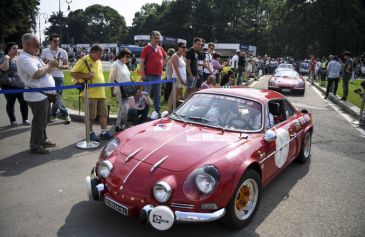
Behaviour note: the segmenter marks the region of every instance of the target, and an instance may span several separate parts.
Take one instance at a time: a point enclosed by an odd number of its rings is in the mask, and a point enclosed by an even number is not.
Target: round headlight
[[[112,139],[109,143],[108,141],[108,143],[105,147],[103,151],[103,154],[104,158],[107,158],[116,150],[120,143],[120,140],[117,138]]]
[[[98,169],[98,174],[104,178],[105,179],[109,176],[111,171],[113,167],[112,163],[108,160],[107,160],[103,161],[103,162],[99,164]]]
[[[156,200],[161,203],[164,203],[168,201],[171,195],[171,188],[169,184],[163,181],[159,181],[161,182],[156,183],[153,188],[153,195]]]
[[[204,172],[197,174],[195,181],[198,188],[202,193],[207,194],[208,194],[213,191],[214,187],[215,187],[216,183],[215,179],[210,175]]]

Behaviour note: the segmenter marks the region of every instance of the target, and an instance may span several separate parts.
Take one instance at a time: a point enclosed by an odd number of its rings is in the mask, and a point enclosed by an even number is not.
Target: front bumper
[[[202,222],[210,222],[215,221],[223,217],[226,211],[225,208],[223,208],[211,213],[188,212],[178,211],[172,211],[170,207],[166,206],[154,206],[150,204],[147,204],[140,210],[139,217],[142,222],[148,223],[152,225],[155,229],[160,230],[166,230],[172,227],[173,223],[186,222],[184,223],[191,222],[197,223]],[[87,176],[86,179],[87,192],[89,200],[98,200],[98,201],[103,199],[103,193],[105,188],[104,184],[100,183],[96,176]],[[126,207],[109,197],[107,199],[112,201],[115,205],[107,205],[111,208],[116,210],[124,215],[129,215],[122,212],[120,207]]]

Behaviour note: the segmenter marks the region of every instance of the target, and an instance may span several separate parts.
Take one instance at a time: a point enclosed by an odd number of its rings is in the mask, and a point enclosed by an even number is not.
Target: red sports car
[[[305,91],[305,82],[303,78],[294,70],[288,69],[284,70],[279,70],[275,72],[275,73],[269,81],[268,84],[268,89],[277,91],[298,93],[302,95],[304,95]]]
[[[158,230],[168,230],[175,222],[206,222],[221,219],[225,225],[234,228],[242,228],[250,222],[258,209],[263,188],[288,165],[295,160],[304,164],[311,156],[311,144],[313,129],[311,114],[306,111],[297,111],[284,96],[274,91],[246,88],[213,88],[200,91],[194,94],[173,113],[167,117],[130,128],[120,133],[105,146],[90,176],[86,177],[89,200],[103,200],[106,205],[126,216],[138,216],[142,220],[149,223]]]

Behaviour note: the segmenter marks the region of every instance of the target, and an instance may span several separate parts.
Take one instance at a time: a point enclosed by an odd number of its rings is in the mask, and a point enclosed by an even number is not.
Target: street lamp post
[[[41,35],[41,30],[40,23],[41,25],[40,20],[42,15],[43,17],[43,19],[45,20],[45,24],[47,19],[48,19],[48,14],[44,13],[40,13],[39,15],[38,13],[39,22],[38,20],[39,32],[39,36],[40,44],[42,44]]]
[[[61,27],[62,22],[61,7],[61,0],[59,0],[59,37],[61,37],[62,29],[62,25]],[[72,10],[70,9],[70,5],[72,2],[72,0],[66,0],[64,1],[68,4],[67,11],[68,11]]]

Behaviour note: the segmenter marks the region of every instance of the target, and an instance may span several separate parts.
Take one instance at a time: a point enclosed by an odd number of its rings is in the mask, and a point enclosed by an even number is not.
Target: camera
[[[146,95],[147,97],[148,93],[148,92],[143,91],[142,93],[141,91],[141,95]]]

